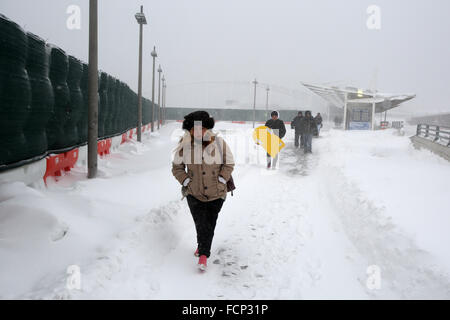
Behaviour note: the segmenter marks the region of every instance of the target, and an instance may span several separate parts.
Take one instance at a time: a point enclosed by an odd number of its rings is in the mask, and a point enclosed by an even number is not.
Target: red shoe
[[[200,270],[203,271],[205,271],[207,266],[207,257],[205,255],[201,255],[199,259],[198,265]]]
[[[199,257],[199,252],[198,248],[197,248],[194,254],[195,257]]]

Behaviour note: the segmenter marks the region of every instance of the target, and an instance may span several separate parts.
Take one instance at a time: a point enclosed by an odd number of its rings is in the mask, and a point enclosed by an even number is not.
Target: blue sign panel
[[[349,125],[348,129],[351,130],[369,130],[371,129],[371,125],[370,122],[350,122]]]

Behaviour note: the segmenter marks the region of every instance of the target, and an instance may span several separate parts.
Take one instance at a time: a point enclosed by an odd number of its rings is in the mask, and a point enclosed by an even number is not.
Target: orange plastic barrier
[[[78,148],[73,150],[59,154],[47,156],[46,159],[46,171],[43,178],[46,184],[46,178],[50,176],[61,176],[61,171],[70,171],[74,166],[78,159],[79,153]]]
[[[110,138],[108,139],[99,141],[97,151],[98,151],[98,155],[103,156],[109,154],[110,154],[110,150],[112,143],[112,139]]]
[[[123,133],[122,135],[122,139],[121,144],[125,143],[127,140],[127,133]]]

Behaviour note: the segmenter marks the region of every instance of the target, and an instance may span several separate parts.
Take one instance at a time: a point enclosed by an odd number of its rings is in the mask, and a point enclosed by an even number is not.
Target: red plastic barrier
[[[122,135],[122,139],[121,144],[125,143],[127,140],[127,133],[123,133]]]
[[[44,177],[44,182],[46,182],[46,178],[50,176],[61,176],[61,171],[62,167],[61,165],[64,161],[64,154],[59,154],[57,155],[47,156],[46,159],[47,163],[46,164],[46,171]]]
[[[68,152],[64,153],[65,158],[64,159],[64,170],[66,171],[70,171],[71,167],[72,169],[76,163],[78,159],[79,151],[78,149],[75,149]]]
[[[98,155],[103,156],[109,154],[110,154],[110,150],[112,143],[112,139],[110,138],[108,139],[99,141],[97,151],[98,151]]]
[[[50,176],[61,176],[61,171],[70,171],[74,166],[78,159],[79,153],[79,149],[75,149],[64,153],[48,156],[46,158],[46,171],[43,178],[46,184],[46,178]]]

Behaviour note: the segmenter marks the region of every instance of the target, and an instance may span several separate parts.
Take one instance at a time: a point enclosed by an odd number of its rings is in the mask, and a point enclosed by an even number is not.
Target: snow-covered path
[[[1,288],[0,297],[58,298],[217,299],[301,299],[330,298],[334,299],[419,298],[450,298],[448,254],[429,244],[449,239],[438,230],[436,235],[404,224],[391,207],[408,198],[404,191],[395,198],[386,197],[385,203],[378,202],[377,193],[352,176],[353,171],[368,174],[366,168],[354,168],[356,160],[370,161],[370,157],[388,156],[398,148],[412,154],[403,155],[412,164],[419,161],[432,161],[432,169],[439,165],[443,182],[450,174],[450,166],[431,155],[405,147],[407,139],[383,132],[367,133],[346,133],[334,130],[323,132],[321,138],[314,140],[313,155],[304,155],[292,147],[291,131],[288,135],[287,146],[282,152],[279,171],[267,171],[262,164],[238,164],[233,174],[238,188],[233,197],[229,196],[219,216],[207,273],[198,272],[193,254],[195,247],[195,229],[185,200],[180,202],[179,186],[170,173],[170,151],[177,140],[170,137],[177,124],[173,123],[162,129],[161,134],[147,135],[143,144],[122,145],[120,152],[101,162],[102,179],[87,181],[82,170],[43,190],[36,191],[30,188],[0,203],[0,213],[27,198],[32,202],[39,198],[47,208],[42,216],[57,216],[58,223],[42,226],[42,232],[53,233],[64,225],[68,234],[61,239],[38,247],[47,257],[36,264],[44,270],[24,278],[26,283],[12,290],[14,283],[7,281],[5,272],[13,272],[3,266],[1,280],[10,286]],[[66,285],[66,267],[71,264],[80,265],[82,277],[82,290],[67,290]],[[367,288],[367,267],[377,265],[381,271],[381,287],[378,291]],[[5,250],[0,252],[18,265],[28,257],[23,251],[12,253]],[[68,204],[71,212],[51,211],[55,206],[64,202]],[[358,148],[358,142],[369,140],[375,151]],[[236,125],[218,122],[218,129],[238,130]],[[415,215],[414,209],[407,205],[395,209]],[[379,145],[378,139],[393,140],[393,146]],[[18,272],[8,279],[16,280],[22,275]],[[429,239],[416,244],[416,234],[421,239]],[[44,242],[45,235],[41,235],[37,241]],[[379,173],[373,171],[370,180]],[[440,222],[429,223],[430,228]],[[394,179],[398,186],[403,182]],[[21,272],[30,271],[24,266]]]

